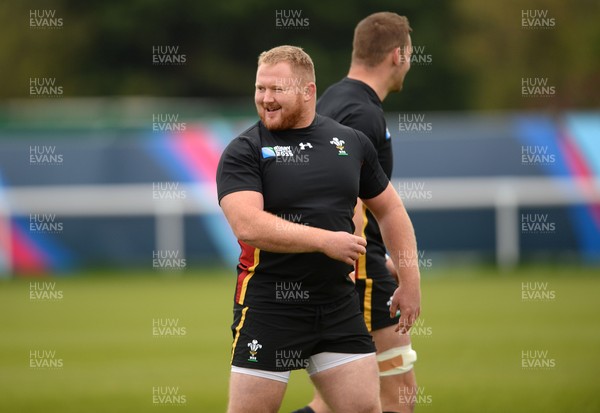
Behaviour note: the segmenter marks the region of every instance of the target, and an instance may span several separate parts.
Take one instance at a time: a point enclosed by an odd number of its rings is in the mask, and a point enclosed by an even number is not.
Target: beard
[[[296,126],[302,118],[303,114],[303,106],[299,103],[285,109],[278,104],[266,105],[257,105],[257,112],[262,122],[269,131],[278,131],[296,128]],[[269,118],[267,109],[279,109],[280,112],[277,118]]]

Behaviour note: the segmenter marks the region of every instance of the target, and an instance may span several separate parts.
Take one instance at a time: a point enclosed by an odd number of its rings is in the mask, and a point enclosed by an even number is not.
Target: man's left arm
[[[375,216],[381,230],[383,240],[388,249],[398,274],[399,286],[393,294],[390,310],[390,316],[394,317],[399,308],[401,314],[397,330],[403,334],[408,332],[420,313],[420,303],[421,299],[420,286],[420,275],[418,265],[418,259],[401,259],[401,257],[418,257],[416,239],[411,221],[401,199],[394,190],[392,185],[388,184],[387,188],[377,196],[362,200]]]

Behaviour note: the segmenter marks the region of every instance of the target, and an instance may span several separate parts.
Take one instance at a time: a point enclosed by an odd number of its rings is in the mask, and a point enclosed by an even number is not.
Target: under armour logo
[[[305,150],[305,148],[310,148],[312,149],[313,147],[311,143],[300,143],[299,145],[301,149],[301,150]]]

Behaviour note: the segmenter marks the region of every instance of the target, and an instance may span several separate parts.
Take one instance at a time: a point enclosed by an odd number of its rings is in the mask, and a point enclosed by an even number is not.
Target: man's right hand
[[[393,294],[390,309],[390,317],[393,318],[396,316],[398,310],[400,310],[400,319],[395,331],[403,334],[407,334],[419,316],[421,311],[420,307],[421,297],[420,286],[418,282],[415,283],[406,283],[398,287]]]

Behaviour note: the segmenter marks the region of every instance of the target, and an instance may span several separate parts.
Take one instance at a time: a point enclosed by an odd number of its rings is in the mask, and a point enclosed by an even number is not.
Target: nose
[[[263,101],[263,102],[267,102],[267,103],[276,101],[275,100],[274,98],[275,92],[272,90],[268,89],[264,92]]]

